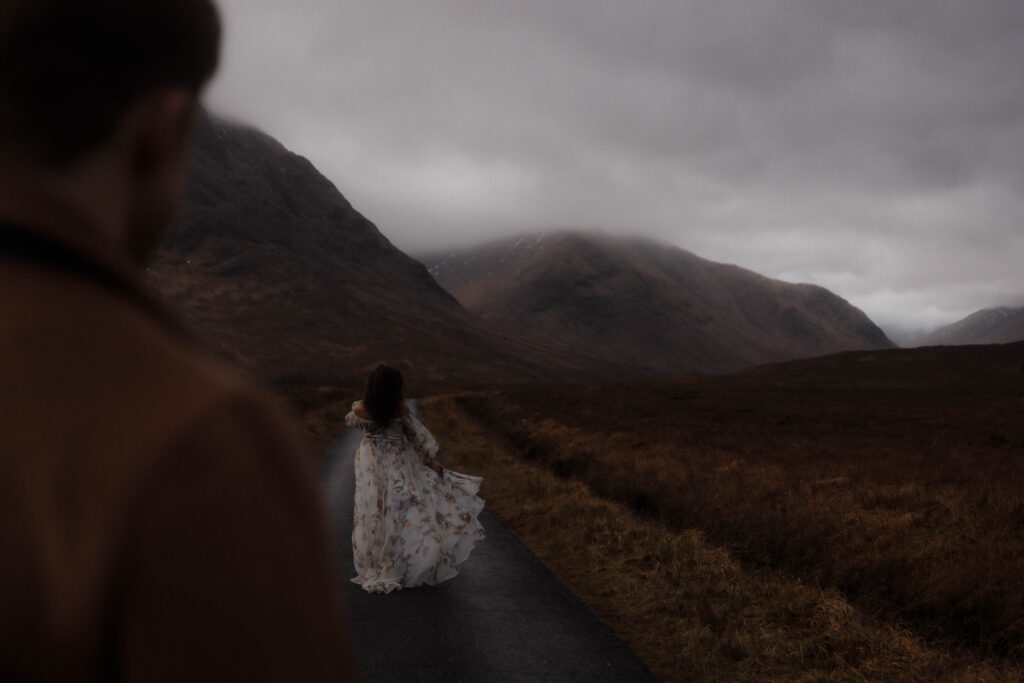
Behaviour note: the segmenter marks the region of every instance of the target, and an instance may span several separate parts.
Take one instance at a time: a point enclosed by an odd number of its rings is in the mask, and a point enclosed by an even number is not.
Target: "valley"
[[[450,466],[486,477],[483,494],[491,510],[667,680],[768,678],[1019,680],[1024,674],[1024,534],[1024,344],[897,348],[865,314],[828,289],[774,280],[664,244],[572,230],[511,238],[480,247],[412,258],[398,249],[307,161],[260,132],[207,117],[199,132],[196,169],[182,214],[149,270],[150,284],[206,346],[278,388],[310,436],[310,459],[318,459],[343,429],[343,419],[368,370],[381,361],[396,365],[407,375],[407,395],[420,397]],[[972,321],[985,329],[1012,330],[1014,313],[1007,310]]]
[[[610,382],[521,384],[439,393],[423,400],[426,418],[450,467],[485,476],[483,494],[489,509],[627,641],[663,680],[861,679],[1014,681],[1024,675],[1021,621],[1024,568],[1024,344],[857,352],[759,367],[724,375]],[[349,396],[311,411],[314,425],[339,427]]]
[[[547,240],[519,237],[443,257],[423,256],[426,266],[399,250],[310,163],[260,131],[207,116],[202,120],[197,137],[195,168],[180,215],[149,267],[149,283],[207,346],[255,375],[281,386],[331,385],[357,387],[370,367],[384,360],[411,371],[417,391],[511,381],[621,379],[687,372],[726,372],[756,364],[854,350],[893,347],[892,342],[863,313],[838,296],[817,286],[783,283],[735,266],[713,263],[674,246],[586,233],[553,233]]]
[[[462,307],[437,284],[422,265],[396,248],[305,159],[289,152],[274,139],[256,130],[206,117],[197,135],[196,166],[180,216],[149,267],[149,283],[207,346],[261,378],[281,386],[326,384],[358,386],[368,369],[384,359],[403,368],[416,368],[415,383],[435,387],[557,376],[583,378],[597,374],[624,376],[626,369],[579,354],[569,355],[523,335],[498,333]]]

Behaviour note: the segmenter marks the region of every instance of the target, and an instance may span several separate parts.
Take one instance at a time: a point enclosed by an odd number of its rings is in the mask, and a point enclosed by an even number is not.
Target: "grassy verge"
[[[563,476],[577,476],[596,491],[678,529],[698,527],[750,564],[781,569],[817,585],[835,586],[867,609],[907,621],[921,633],[1008,658],[1021,657],[1024,604],[1024,540],[1021,536],[1021,493],[998,486],[979,488],[914,481],[879,482],[848,471],[814,467],[797,470],[774,463],[754,462],[727,452],[695,452],[667,444],[652,444],[644,454],[629,453],[632,436],[596,435],[547,420],[532,429],[515,429],[505,436],[522,451]]]
[[[522,457],[676,530],[698,528],[748,566],[777,569],[816,586],[834,587],[863,610],[910,625],[916,633],[947,646],[972,649],[981,656],[1020,662],[1024,657],[1024,398],[1023,346],[848,355],[765,368],[726,377],[698,377],[646,382],[504,389],[463,394],[452,399]]]
[[[930,648],[902,628],[863,614],[834,589],[820,589],[772,570],[743,568],[727,551],[710,545],[698,530],[668,528],[626,506],[603,499],[581,482],[560,478],[540,462],[524,462],[521,451],[464,409],[469,401],[479,402],[479,394],[437,397],[423,401],[431,429],[442,444],[443,454],[452,467],[485,476],[484,493],[490,511],[504,523],[641,656],[660,679],[671,681],[698,680],[1020,680],[1023,671],[997,667]]]
[[[344,417],[359,394],[353,390],[330,387],[318,388],[295,388],[279,391],[279,396],[298,422],[301,435],[306,438],[304,446],[311,460],[317,461],[341,433],[344,426]]]

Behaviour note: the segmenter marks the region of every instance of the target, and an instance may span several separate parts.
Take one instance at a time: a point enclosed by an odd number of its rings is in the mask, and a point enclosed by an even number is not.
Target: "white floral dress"
[[[425,464],[434,459],[438,450],[437,441],[413,415],[395,418],[386,426],[358,417],[353,410],[346,417],[346,425],[366,431],[355,456],[355,489],[352,540],[356,577],[351,580],[367,591],[387,593],[405,587],[439,583],[458,575],[457,566],[467,559],[475,543],[486,535],[478,519],[485,502],[477,495],[482,479],[445,469],[441,476]]]

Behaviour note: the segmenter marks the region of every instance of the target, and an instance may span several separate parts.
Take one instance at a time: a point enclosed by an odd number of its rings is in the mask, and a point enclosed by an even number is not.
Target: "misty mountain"
[[[739,267],[711,262],[681,249],[644,240],[617,238],[591,233],[563,232],[502,240],[476,248],[421,257],[432,275],[467,308],[506,332],[526,334],[571,352],[586,350],[608,360],[618,360],[648,373],[677,373],[693,371],[726,371],[756,364],[856,350],[890,348],[893,342],[862,312],[823,287],[775,281]]]
[[[912,341],[906,346],[918,346],[993,344],[1011,343],[1024,339],[1024,308],[997,307],[978,311],[955,323],[941,328],[930,334]]]
[[[259,375],[277,381],[357,384],[373,364],[385,360],[409,369],[411,378],[425,384],[464,384],[541,379],[608,378],[687,371],[723,371],[763,362],[892,345],[861,312],[822,288],[773,281],[737,267],[711,263],[685,251],[648,242],[568,233],[506,241],[430,260],[436,279],[422,264],[398,250],[308,162],[259,131],[206,118],[198,130],[195,168],[179,218],[150,266],[150,281],[204,343]]]
[[[581,376],[590,370],[581,359],[563,359],[539,344],[494,332],[440,287],[421,264],[399,251],[308,162],[263,133],[208,118],[201,123],[196,142],[196,164],[181,214],[149,269],[151,282],[205,344],[265,378],[281,381],[360,383],[367,370],[381,360],[412,369],[413,380],[466,383],[542,377],[554,372],[567,377]]]

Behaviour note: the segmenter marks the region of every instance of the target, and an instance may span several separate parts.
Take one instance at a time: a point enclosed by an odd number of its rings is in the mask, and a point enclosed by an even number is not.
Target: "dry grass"
[[[666,680],[1024,680],[1024,344],[999,347],[852,354],[758,369],[730,376],[607,384],[519,387],[456,393],[424,401],[429,423],[453,466],[484,475],[487,506],[632,645],[658,675]],[[306,415],[309,429],[322,438],[336,435],[348,403],[325,395],[292,400]]]
[[[303,445],[311,460],[316,461],[324,454],[341,433],[344,425],[344,417],[350,408],[351,404],[358,396],[357,392],[351,389],[328,387],[309,388],[293,387],[278,390],[279,395],[298,423],[300,432],[305,441]]]
[[[1020,662],[1024,649],[1024,345],[984,350],[935,350],[857,354],[760,369],[728,377],[691,378],[669,381],[496,390],[459,395],[452,400],[521,457],[678,531],[697,529],[748,566],[782,571],[811,585],[834,588],[862,610],[911,627],[914,632],[945,647],[967,648],[981,656]]]
[[[966,656],[955,656],[927,646],[904,629],[869,616],[854,607],[835,589],[819,589],[775,571],[744,568],[726,551],[708,544],[701,532],[690,529],[671,530],[623,506],[601,498],[579,481],[563,480],[538,463],[524,462],[508,444],[463,411],[467,401],[481,400],[474,394],[430,399],[424,402],[431,429],[440,440],[445,458],[454,467],[486,477],[483,493],[490,509],[645,660],[658,678],[667,681],[704,680],[920,680],[1019,680],[1021,670],[993,667]]]

